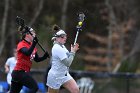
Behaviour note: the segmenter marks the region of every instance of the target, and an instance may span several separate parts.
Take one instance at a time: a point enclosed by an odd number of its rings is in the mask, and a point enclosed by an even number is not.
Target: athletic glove
[[[36,37],[33,38],[33,43],[37,44],[38,42],[38,38]]]

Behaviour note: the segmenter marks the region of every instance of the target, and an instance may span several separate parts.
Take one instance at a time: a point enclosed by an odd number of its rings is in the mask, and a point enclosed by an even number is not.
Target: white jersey
[[[69,52],[64,45],[54,44],[53,48],[52,49],[52,61],[51,59],[52,63],[52,67],[51,70],[57,73],[63,74],[61,73],[67,73],[68,72],[68,68],[65,64],[61,62],[63,59],[68,58],[69,54],[68,56]]]
[[[11,74],[15,66],[17,61],[15,57],[12,57],[8,58],[5,64],[9,66],[9,70],[10,70],[7,75],[7,80],[8,84],[11,84],[11,78],[12,80]]]
[[[69,80],[73,78],[70,76],[68,69],[69,70],[67,66],[63,63],[62,62],[63,59],[68,58],[69,54],[69,52],[64,45],[54,44],[53,48],[52,49],[52,56],[51,63],[52,61],[51,69],[49,71],[47,81],[47,85],[52,88],[57,89],[59,89],[61,85],[68,81]]]

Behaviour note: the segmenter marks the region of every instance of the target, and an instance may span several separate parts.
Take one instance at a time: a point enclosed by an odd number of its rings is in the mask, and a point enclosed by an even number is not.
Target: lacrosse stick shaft
[[[39,42],[37,43],[44,53],[47,53],[50,54],[46,51],[45,50]],[[34,38],[34,36],[29,32],[32,37]],[[49,58],[51,57],[49,56],[48,56]]]
[[[45,54],[46,51],[45,50],[39,42],[36,44],[38,44],[41,49],[42,49]],[[30,31],[29,30],[29,34],[34,38],[34,37]]]
[[[43,53],[47,52],[45,50],[39,42],[38,43],[39,47],[45,52]]]
[[[79,31],[77,31],[76,36],[74,42],[74,46],[76,44],[79,33]]]

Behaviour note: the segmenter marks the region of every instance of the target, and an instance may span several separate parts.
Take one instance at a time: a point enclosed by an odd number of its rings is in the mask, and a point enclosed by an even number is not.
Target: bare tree
[[[140,55],[139,54],[138,52],[139,48],[138,42],[139,38],[138,30],[136,31],[133,30],[140,28],[135,25],[136,24],[138,24],[138,21],[136,21],[139,14],[139,12],[137,12],[138,8],[135,4],[137,2],[132,2],[131,0],[127,0],[127,3],[126,0],[119,0],[119,3],[118,0],[105,0],[105,1],[102,8],[100,10],[102,20],[107,22],[108,24],[107,28],[108,32],[108,35],[102,36],[101,36],[98,34],[93,33],[89,32],[86,33],[86,36],[92,40],[96,40],[99,44],[103,45],[103,46],[95,48],[85,48],[85,51],[89,54],[89,57],[87,57],[88,55],[87,55],[84,57],[83,57],[85,61],[89,61],[93,63],[97,63],[96,62],[100,63],[101,67],[104,63],[104,62],[106,63],[107,71],[115,72],[119,71],[123,71],[124,68],[126,68],[125,71],[130,71],[132,67],[131,68],[132,64],[136,72],[137,67],[139,63],[138,60],[136,61],[136,56]],[[137,33],[135,33],[135,37],[132,37],[131,34],[132,31]],[[130,65],[126,64],[130,61],[132,61]],[[91,53],[91,50],[94,50],[94,51],[94,52]],[[94,64],[93,67],[97,68]],[[99,60],[99,56],[100,54],[100,58]],[[97,51],[95,51],[95,50],[99,50]],[[90,56],[92,55],[93,57]],[[128,68],[131,67],[130,69]],[[118,69],[120,68],[121,70]],[[135,40],[135,44],[134,42]],[[134,60],[135,62],[133,62]],[[106,48],[106,51],[105,50]],[[105,54],[106,53],[106,56]],[[128,60],[129,58],[129,61]],[[133,58],[133,61],[132,60]]]
[[[39,15],[43,7],[44,0],[40,0],[38,9],[36,11],[34,15],[29,24],[29,26],[32,26]]]
[[[62,11],[61,21],[62,27],[65,31],[66,28],[66,14],[68,5],[68,1],[70,0],[63,0]]]
[[[3,19],[2,24],[1,35],[0,44],[1,42],[0,47],[0,56],[2,52],[5,45],[6,40],[5,36],[6,28],[7,20],[9,7],[9,0],[5,0],[5,5]]]

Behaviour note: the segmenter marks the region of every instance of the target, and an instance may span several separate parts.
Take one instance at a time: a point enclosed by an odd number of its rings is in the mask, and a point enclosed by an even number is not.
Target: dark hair
[[[59,26],[55,24],[54,26],[53,24],[52,31],[54,34],[58,32],[60,29],[60,27]]]
[[[18,31],[18,33],[19,31],[21,35],[21,39],[24,39],[27,33],[28,35],[31,28],[26,26],[27,27],[22,28],[24,27],[19,26]]]
[[[18,31],[21,35],[21,39],[24,39],[26,35],[25,30],[22,26],[19,26],[17,30],[18,30]]]

